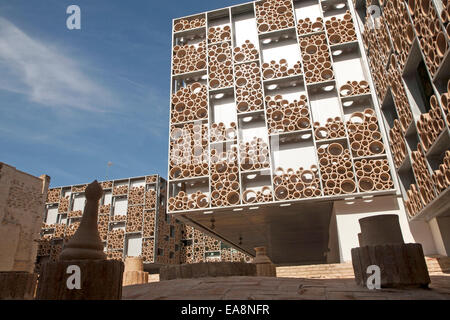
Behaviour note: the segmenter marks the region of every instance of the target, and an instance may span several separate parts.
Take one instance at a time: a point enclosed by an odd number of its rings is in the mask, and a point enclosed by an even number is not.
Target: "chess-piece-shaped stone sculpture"
[[[49,262],[43,265],[39,281],[37,293],[37,299],[58,300],[102,300],[121,299],[122,291],[122,280],[124,265],[122,261],[112,260],[106,260],[106,256],[103,251],[103,245],[100,240],[97,223],[98,207],[99,200],[104,192],[98,181],[94,181],[85,189],[86,203],[81,222],[77,231],[65,246],[57,262]]]
[[[266,247],[256,247],[255,250],[256,251],[256,255],[252,262],[252,263],[256,265],[256,274],[257,276],[261,276],[276,277],[276,267],[269,258],[266,253]]]
[[[99,236],[97,220],[98,218],[98,204],[103,192],[101,185],[96,180],[85,189],[86,204],[84,210],[83,217],[78,229],[73,236],[65,246],[59,257],[60,261],[67,260],[83,260],[87,259],[96,260],[105,260],[106,256],[103,250],[104,247]]]

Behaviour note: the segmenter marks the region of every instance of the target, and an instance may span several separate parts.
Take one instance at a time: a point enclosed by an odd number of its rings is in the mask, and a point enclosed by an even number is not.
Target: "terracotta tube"
[[[321,74],[322,79],[328,80],[329,79],[333,78],[333,73],[331,69],[326,69],[322,71]]]
[[[201,175],[203,171],[201,167],[196,167],[193,172],[194,175]]]
[[[366,175],[364,171],[362,170],[357,170],[356,173],[357,177],[360,178]]]
[[[413,15],[414,17],[416,5],[416,1],[414,0],[408,0],[408,10],[412,17]]]
[[[359,186],[361,190],[361,191],[365,192],[372,191],[374,187],[374,183],[372,179],[364,177],[365,178],[360,179],[359,182]]]
[[[239,193],[235,191],[232,191],[228,193],[226,197],[227,202],[232,205],[235,205],[239,203],[240,199]]]
[[[340,95],[346,97],[344,96],[348,96],[352,94],[353,88],[351,85],[347,84],[346,84],[342,86],[341,85],[340,91]]]
[[[310,119],[306,117],[302,117],[298,119],[296,123],[297,123],[297,126],[301,129],[305,129],[310,127]]]
[[[336,188],[333,188],[332,194],[337,195],[337,194],[341,194],[342,192],[342,190],[338,187],[334,187]]]
[[[425,206],[427,205],[429,201],[428,202],[428,197],[427,190],[423,188],[419,188],[419,194],[420,200],[423,206]]]
[[[445,36],[443,32],[439,32],[436,39],[436,51],[439,57],[442,58],[443,58],[448,49],[448,44]]]
[[[447,168],[444,172],[446,185],[449,186],[450,184],[450,169]]]
[[[182,201],[180,200],[178,200],[176,201],[174,207],[175,205],[176,210],[182,210],[184,205]]]
[[[372,122],[373,123],[370,123],[367,127],[369,131],[372,131],[371,134],[375,133],[378,129],[378,125],[376,123]]]
[[[215,169],[217,173],[222,174],[226,172],[228,168],[228,167],[227,163],[223,162],[216,164]]]
[[[171,168],[169,173],[171,178],[175,179],[179,177],[181,173],[181,168],[177,166],[175,167]]]
[[[450,5],[447,0],[447,6],[446,8],[444,7],[441,12],[441,18],[444,24],[446,24],[450,19]]]
[[[305,186],[304,185],[302,182],[297,182],[295,185],[295,190],[299,192],[302,192]]]
[[[273,179],[273,182],[275,186],[281,185],[283,183],[283,179],[279,176],[275,176]]]
[[[329,36],[329,40],[331,44],[339,44],[342,40],[340,35],[338,34],[332,34]]]
[[[228,188],[224,186],[224,188],[219,191],[220,195],[221,198],[225,198],[227,194]]]
[[[326,183],[326,187],[329,188],[335,188],[336,186],[336,184],[334,180],[327,180]]]
[[[349,179],[348,179],[341,181],[340,188],[345,193],[351,193],[355,192],[356,188],[356,185],[354,181]]]
[[[269,25],[267,23],[263,23],[258,26],[258,30],[261,34],[262,33],[269,31]]]
[[[301,175],[301,179],[303,183],[308,184],[313,182],[314,178],[314,174],[312,170],[304,170]]]
[[[265,186],[261,189],[261,193],[265,196],[270,196],[271,198],[272,194],[272,190],[271,187],[267,186]]]
[[[441,95],[441,103],[445,111],[446,110],[448,113],[450,100],[449,97],[449,93],[445,93]]]
[[[375,184],[375,190],[379,191],[382,190],[388,190],[389,188],[389,184],[384,184],[380,182],[379,182]]]
[[[338,156],[342,154],[344,150],[342,145],[337,143],[333,143],[328,146],[328,153],[334,156]]]
[[[279,185],[275,190],[275,198],[278,200],[284,200],[289,196],[288,191],[286,187]]]
[[[323,157],[325,158],[321,158],[319,161],[320,165],[324,167],[328,166],[329,162],[327,158]]]
[[[369,148],[370,151],[375,154],[379,154],[384,152],[384,146],[381,142],[377,140],[370,143]]]
[[[314,194],[314,189],[313,189],[310,187],[306,188],[303,191],[303,195],[306,197],[312,197]]]
[[[275,170],[275,175],[280,176],[284,174],[285,174],[285,172],[283,168],[281,167],[277,167]]]
[[[230,184],[230,188],[233,190],[235,190],[235,191],[240,189],[240,186],[238,182],[235,181]]]
[[[353,151],[357,151],[361,149],[361,144],[357,141],[355,141],[351,143],[351,148]]]
[[[195,200],[189,200],[186,205],[187,209],[194,209],[196,208],[196,204]]]
[[[325,139],[329,137],[329,133],[328,128],[324,127],[318,127],[315,131],[315,135],[317,139]]]
[[[435,170],[432,176],[433,183],[436,185],[439,191],[441,191],[446,188],[444,176],[440,170]]]
[[[246,190],[243,194],[243,202],[246,203],[253,203],[255,202],[257,197],[256,196],[256,192],[255,192],[252,190]]]
[[[379,176],[380,180],[384,183],[386,183],[390,181],[391,179],[391,177],[389,173],[383,172],[385,173],[381,173]]]

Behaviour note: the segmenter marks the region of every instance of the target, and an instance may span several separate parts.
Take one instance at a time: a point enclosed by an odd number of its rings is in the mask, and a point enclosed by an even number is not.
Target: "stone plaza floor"
[[[354,279],[313,279],[291,278],[243,277],[236,276],[230,277],[183,279],[155,282],[141,285],[127,286],[123,288],[123,299],[140,300],[272,300],[397,300],[401,299],[416,300],[450,300],[450,274],[430,276],[432,282],[428,289],[391,289],[371,290],[356,285]]]

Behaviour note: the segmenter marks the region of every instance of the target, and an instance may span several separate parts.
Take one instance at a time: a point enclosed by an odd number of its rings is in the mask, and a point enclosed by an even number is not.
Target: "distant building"
[[[101,182],[104,192],[99,205],[98,225],[101,239],[104,244],[104,250],[108,258],[124,260],[128,256],[142,256],[146,270],[155,269],[162,265],[198,262],[212,260],[238,261],[248,257],[217,239],[200,232],[192,227],[183,224],[166,214],[166,181],[158,175],[144,176]],[[83,184],[49,189],[45,207],[45,213],[42,225],[39,249],[37,255],[37,270],[44,261],[56,261],[66,241],[74,234],[78,227],[81,219],[85,203],[85,197],[84,192],[87,185]]]

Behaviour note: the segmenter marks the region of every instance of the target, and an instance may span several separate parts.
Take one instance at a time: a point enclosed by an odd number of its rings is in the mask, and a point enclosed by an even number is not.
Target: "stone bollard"
[[[0,272],[0,300],[30,300],[34,299],[34,295],[36,287],[37,281],[37,274],[33,273],[23,272],[16,272],[13,271],[9,272]]]
[[[362,241],[363,245],[370,245],[391,244],[396,243],[403,244],[404,242],[399,222],[399,218],[398,215],[392,214],[386,215],[377,215],[359,219],[361,229],[361,233]]]
[[[380,269],[380,283],[382,288],[428,287],[430,280],[421,244],[405,244],[403,240],[398,217],[397,215],[379,215],[360,219],[361,233],[359,235],[360,247],[351,249],[352,259],[352,263],[355,276],[355,280],[358,285],[365,286],[370,275],[367,272],[369,266],[378,266]]]
[[[43,265],[37,291],[37,299],[50,300],[106,300],[121,299],[122,293],[122,279],[124,267],[123,262],[115,260],[106,260],[99,234],[97,224],[98,202],[104,191],[98,182],[94,181],[85,189],[86,202],[80,226],[74,235],[65,246],[57,262],[48,262]]]
[[[148,272],[144,272],[143,260],[142,257],[127,257],[125,261],[125,266],[123,278],[123,286],[148,283]]]
[[[362,233],[358,233],[358,239],[359,245],[360,247],[364,246],[364,241],[362,237]]]
[[[255,250],[256,251],[256,255],[252,263],[256,265],[256,276],[276,277],[276,266],[274,265],[266,254],[266,247],[256,247]]]

